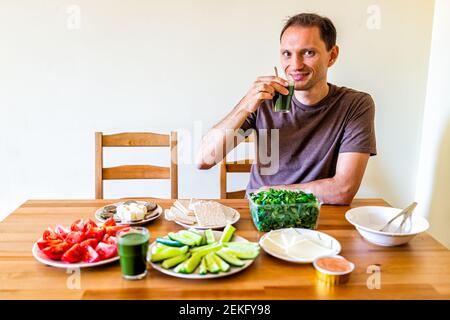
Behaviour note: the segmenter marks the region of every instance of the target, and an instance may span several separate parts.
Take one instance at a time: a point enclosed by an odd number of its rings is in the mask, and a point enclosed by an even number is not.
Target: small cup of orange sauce
[[[325,284],[332,285],[344,284],[349,280],[351,272],[354,270],[355,266],[353,263],[347,260],[344,257],[337,255],[333,256],[326,256],[320,257],[314,260],[313,265],[316,270],[316,274],[319,280],[324,282]]]

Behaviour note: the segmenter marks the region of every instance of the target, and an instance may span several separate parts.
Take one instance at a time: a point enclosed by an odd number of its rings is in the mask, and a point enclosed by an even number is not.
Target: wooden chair
[[[95,195],[96,199],[103,199],[103,180],[141,179],[171,179],[171,198],[174,199],[178,198],[177,136],[177,132],[171,132],[170,135],[151,133],[122,133],[107,135],[103,135],[102,132],[95,132]],[[103,147],[169,147],[171,154],[171,163],[169,167],[165,167],[149,165],[124,165],[113,167],[103,168]]]
[[[227,190],[227,173],[243,173],[250,172],[254,160],[250,159],[246,159],[237,161],[227,161],[227,157],[226,155],[220,164],[220,198],[225,199],[241,199],[245,198],[246,190],[230,191],[229,193]],[[254,133],[245,138],[244,143],[254,143],[254,147],[256,152],[256,139]],[[255,156],[257,154],[255,151]]]

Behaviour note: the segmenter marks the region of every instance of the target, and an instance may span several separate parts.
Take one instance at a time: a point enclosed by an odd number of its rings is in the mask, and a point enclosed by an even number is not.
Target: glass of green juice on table
[[[147,264],[146,260],[149,243],[150,233],[145,227],[133,227],[128,230],[119,232],[118,235],[118,252],[120,259],[121,270],[123,278],[130,280],[136,280],[144,278],[147,274]]]

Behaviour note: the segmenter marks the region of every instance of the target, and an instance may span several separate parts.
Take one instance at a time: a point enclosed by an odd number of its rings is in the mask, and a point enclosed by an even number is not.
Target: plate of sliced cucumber
[[[250,242],[242,237],[235,235],[236,228],[230,224],[226,226],[223,232],[210,229],[204,230],[189,229],[180,231],[175,233],[171,232],[165,237],[158,238],[150,246],[148,252],[148,260],[154,269],[171,276],[189,279],[208,279],[224,277],[237,273],[249,267],[258,256],[260,252],[260,248],[258,242]]]

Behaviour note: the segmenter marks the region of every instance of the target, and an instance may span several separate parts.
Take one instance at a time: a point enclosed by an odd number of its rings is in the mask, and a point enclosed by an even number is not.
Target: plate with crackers
[[[176,223],[186,228],[193,228],[201,230],[212,229],[223,229],[228,224],[234,224],[240,219],[240,215],[238,211],[232,208],[215,201],[208,200],[180,199],[175,201],[171,208],[165,210],[165,219]]]

